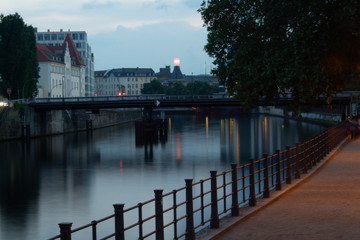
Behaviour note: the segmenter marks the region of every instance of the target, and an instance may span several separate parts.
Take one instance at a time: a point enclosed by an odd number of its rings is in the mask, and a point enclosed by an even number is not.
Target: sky
[[[159,72],[159,68],[170,65],[172,70],[174,65],[173,60],[178,57],[181,61],[180,66],[183,73],[189,75],[208,74],[213,67],[212,60],[204,50],[207,39],[207,32],[200,15],[197,11],[201,7],[202,0],[63,0],[59,1],[49,0],[5,0],[0,2],[0,13],[5,15],[19,13],[26,24],[37,28],[39,32],[50,31],[68,30],[75,31],[86,31],[88,35],[88,42],[91,46],[94,57],[95,70],[105,70],[114,68],[133,67],[152,68],[155,72]]]

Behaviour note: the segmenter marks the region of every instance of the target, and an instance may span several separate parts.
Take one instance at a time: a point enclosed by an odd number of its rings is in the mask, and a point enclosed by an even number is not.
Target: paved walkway
[[[249,239],[292,239],[360,239],[360,139],[355,139],[346,144],[334,155],[315,170],[316,174],[311,175],[305,180],[298,182],[298,184],[276,200],[271,201],[260,209],[239,220],[230,227],[218,230],[215,237],[208,235],[206,239],[224,239],[228,240]],[[300,176],[304,179],[306,175]]]

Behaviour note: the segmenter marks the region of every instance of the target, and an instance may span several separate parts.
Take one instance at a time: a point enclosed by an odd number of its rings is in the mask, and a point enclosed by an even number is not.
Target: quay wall
[[[80,131],[86,131],[86,120],[92,120],[92,128],[98,128],[105,127],[139,119],[142,115],[141,109],[125,109],[101,110],[95,114],[89,114],[84,110],[55,110],[43,112],[35,112],[32,108],[26,107],[15,107],[6,109],[1,112],[0,121],[0,140],[18,139],[23,137],[23,130],[23,126],[28,125],[30,137],[35,137],[58,134]]]

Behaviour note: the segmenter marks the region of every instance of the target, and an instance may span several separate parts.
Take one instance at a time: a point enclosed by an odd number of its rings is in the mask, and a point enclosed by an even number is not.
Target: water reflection
[[[153,198],[153,189],[162,189],[166,192],[184,186],[184,179],[194,179],[195,182],[209,177],[209,171],[214,169],[219,171],[228,170],[231,163],[243,164],[250,158],[260,158],[264,152],[272,154],[276,149],[284,149],[286,145],[292,145],[322,131],[324,127],[312,124],[271,117],[262,116],[230,114],[226,116],[209,113],[205,115],[199,114],[172,115],[168,120],[168,138],[144,140],[140,143],[136,138],[135,129],[132,123],[94,131],[92,135],[80,133],[34,139],[27,145],[20,141],[0,142],[0,239],[45,239],[58,233],[58,223],[65,221],[74,222],[74,227],[86,224],[93,220],[112,214],[112,203],[124,203],[128,207]],[[111,232],[114,226],[110,225],[105,231]],[[79,239],[84,238],[79,234]]]

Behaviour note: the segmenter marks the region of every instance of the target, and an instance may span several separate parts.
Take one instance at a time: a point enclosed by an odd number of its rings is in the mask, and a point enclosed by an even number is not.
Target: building
[[[105,96],[128,95],[140,95],[144,84],[146,83],[150,83],[151,80],[156,79],[155,72],[150,68],[121,68],[117,69],[113,69],[105,71],[95,71],[94,92],[96,96]]]
[[[94,76],[94,57],[91,51],[91,48],[87,40],[87,33],[84,31],[72,31],[68,30],[67,32],[61,29],[57,32],[52,32],[49,30],[46,32],[38,32],[35,27],[35,35],[37,43],[44,44],[48,46],[61,46],[66,38],[67,34],[70,34],[72,39],[75,44],[77,50],[78,50],[81,61],[85,64],[86,68],[85,75],[85,96],[93,96]]]
[[[38,86],[38,97],[72,97],[85,96],[85,77],[86,68],[80,58],[79,54],[71,37],[68,33],[61,46],[49,46],[37,43],[37,58],[39,62],[40,71],[39,74],[40,76]]]

